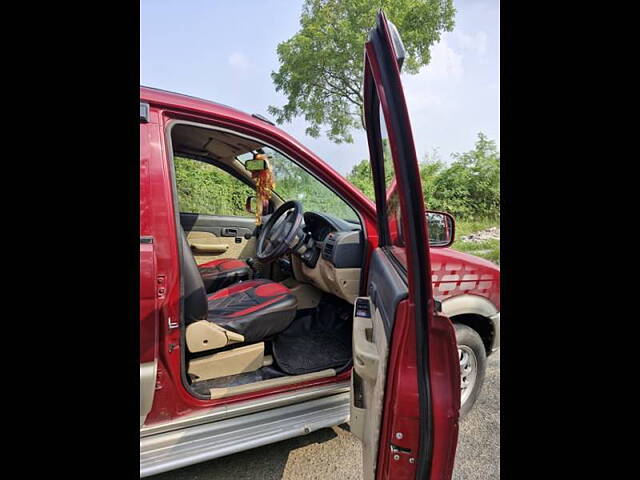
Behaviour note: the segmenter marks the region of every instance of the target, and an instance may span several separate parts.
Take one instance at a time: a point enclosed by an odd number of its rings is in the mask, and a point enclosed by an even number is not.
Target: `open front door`
[[[404,56],[403,44],[396,29],[381,12],[365,46],[365,71],[364,88],[365,116],[378,213],[379,247],[374,251],[367,279],[367,296],[357,299],[354,309],[353,338],[354,371],[352,376],[351,429],[363,442],[364,479],[450,479],[457,441],[460,398],[458,357],[454,329],[448,318],[437,313],[432,293],[428,238],[422,190],[410,124],[400,78],[400,70]]]

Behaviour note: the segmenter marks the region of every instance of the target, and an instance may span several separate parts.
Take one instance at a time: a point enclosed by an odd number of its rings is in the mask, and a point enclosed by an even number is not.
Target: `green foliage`
[[[470,220],[464,219],[456,219],[455,234],[457,241],[463,236],[467,236],[473,233],[493,227],[500,226],[499,218],[495,219],[491,218],[482,218],[480,219],[474,219]]]
[[[495,263],[500,264],[500,240],[494,239],[476,243],[456,241],[452,246],[453,249],[486,259]]]
[[[266,148],[271,156],[270,160],[273,170],[276,184],[275,191],[283,200],[298,200],[303,204],[305,211],[322,212],[349,220],[357,220],[357,215],[346,203],[331,190],[310,174],[277,152]]]
[[[466,220],[471,232],[486,228],[485,222],[494,223],[499,217],[500,184],[500,158],[495,142],[488,139],[485,134],[479,133],[475,147],[468,152],[453,154],[454,161],[446,168],[435,151],[420,162],[420,172],[426,204],[429,209],[446,211],[454,215],[458,221],[458,236],[470,233],[459,230]],[[249,216],[244,207],[247,196],[255,195],[255,191],[219,168],[204,163],[177,157],[175,161],[180,211],[208,214]],[[355,220],[358,216],[339,196],[296,164],[271,149],[266,149],[271,156],[276,185],[274,192],[284,200],[296,199],[303,203],[305,210],[328,213],[342,218]],[[354,166],[346,178],[371,199],[375,200],[370,163],[367,158]],[[385,182],[387,186],[393,175],[389,145],[385,138],[382,143],[385,160]]]
[[[500,222],[499,218],[482,218],[469,220],[461,219],[456,221],[456,225],[455,240],[451,248],[463,252],[483,258],[498,264],[500,263],[500,240],[494,239],[490,239],[480,242],[463,241],[461,237],[493,227],[500,227]]]
[[[246,185],[226,172],[214,166],[202,162],[179,157],[175,157],[176,179],[180,211],[185,212],[216,215],[245,216],[252,216],[244,209],[247,196],[255,195],[254,191]]]
[[[449,167],[445,167],[436,150],[419,164],[425,204],[429,209],[449,212],[459,219],[478,219],[489,218],[494,219],[499,217],[500,187],[500,158],[495,142],[488,139],[484,133],[480,132],[474,148],[470,152],[452,154],[454,160]],[[349,180],[371,199],[375,199],[369,159],[355,165],[347,176]],[[387,186],[393,172],[388,144],[385,138],[384,142],[385,158],[385,178]]]
[[[329,127],[325,132],[329,139],[337,143],[354,141],[350,132],[355,128],[363,128],[362,72],[364,67],[363,46],[369,31],[374,25],[377,11],[382,8],[388,17],[397,27],[402,37],[406,53],[403,71],[414,74],[430,61],[430,47],[439,41],[441,32],[453,30],[455,10],[451,0],[305,0],[300,21],[300,30],[288,40],[278,45],[277,50],[280,66],[278,72],[271,72],[276,91],[281,91],[287,96],[287,103],[282,107],[269,106],[269,110],[278,123],[289,122],[296,116],[303,116],[309,124],[306,133],[313,137],[319,137],[322,125]]]
[[[372,177],[370,162],[368,159],[364,159],[357,164],[353,166],[351,172],[347,175],[347,179],[373,201],[375,201],[375,195]]]
[[[228,173],[214,166],[199,161],[175,157],[176,179],[180,211],[185,212],[215,215],[252,216],[244,209],[247,196],[255,196],[255,191]],[[270,157],[275,179],[275,193],[284,200],[299,200],[303,205],[305,210],[326,213],[348,220],[357,220],[357,215],[339,196],[304,170],[285,157],[270,149],[265,148]]]
[[[371,169],[371,164],[369,159],[365,159],[353,166],[351,172],[345,177],[375,203],[375,195],[373,183],[373,179]],[[384,159],[385,185],[388,186],[393,176],[393,167],[389,144],[387,139],[383,139],[383,153]]]
[[[444,210],[462,218],[472,218],[495,217],[499,216],[500,188],[500,158],[495,142],[487,138],[485,134],[479,132],[477,141],[473,150],[462,154],[458,153],[453,154],[454,162],[439,174],[435,180],[432,199],[428,204],[433,209]]]
[[[422,184],[423,194],[425,205],[432,210],[440,210],[432,206],[436,190],[436,182],[445,167],[439,156],[438,152],[434,150],[431,155],[426,155],[425,160],[419,164],[419,172]]]

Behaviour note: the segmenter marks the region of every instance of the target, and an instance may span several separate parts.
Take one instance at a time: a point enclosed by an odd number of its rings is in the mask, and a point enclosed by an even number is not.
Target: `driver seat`
[[[297,298],[284,285],[264,279],[251,280],[235,284],[211,294],[207,294],[203,280],[181,226],[182,252],[183,304],[186,327],[186,341],[189,351],[193,353],[220,348],[236,343],[260,342],[286,329],[294,319],[297,306]]]
[[[198,265],[199,272],[203,280],[206,292],[211,293],[241,281],[250,280],[253,276],[253,272],[250,266],[244,261],[236,259],[227,258],[223,259],[217,259]]]

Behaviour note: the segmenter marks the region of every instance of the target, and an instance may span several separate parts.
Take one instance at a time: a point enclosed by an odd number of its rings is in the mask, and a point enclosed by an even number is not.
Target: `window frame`
[[[350,202],[338,191],[303,165],[296,161],[286,152],[286,148],[277,148],[269,141],[256,134],[251,135],[242,133],[236,130],[212,124],[175,117],[171,115],[178,112],[163,112],[164,123],[163,127],[164,145],[166,149],[163,153],[171,184],[171,191],[173,203],[173,209],[176,232],[180,232],[181,227],[174,159],[175,155],[173,146],[172,133],[173,128],[178,125],[188,125],[198,128],[202,128],[229,133],[258,142],[279,152],[318,181],[344,201],[355,213],[360,226],[364,251],[368,252],[369,234],[363,213]],[[182,386],[191,396],[199,400],[211,401],[211,398],[201,394],[192,389],[187,378],[185,355],[185,331],[186,327],[184,316],[184,284],[180,262],[178,268],[180,279],[180,316],[179,321],[180,327],[180,373]],[[366,275],[368,271],[368,261],[365,256],[361,270],[360,289],[363,294],[366,284]],[[177,251],[179,260],[183,257],[182,244],[177,234],[176,241]],[[205,157],[208,164],[212,159]],[[278,199],[282,198],[277,194]],[[197,155],[191,154],[192,157]]]
[[[300,162],[294,160],[293,156],[287,153],[285,148],[279,148],[275,146],[269,141],[256,134],[246,134],[234,129],[206,123],[199,121],[188,120],[180,118],[168,117],[168,121],[165,124],[164,128],[168,151],[168,157],[170,160],[171,174],[174,192],[174,204],[177,216],[179,216],[179,208],[177,200],[177,186],[175,178],[175,169],[173,144],[171,134],[174,127],[178,125],[187,125],[195,127],[228,133],[249,140],[257,142],[278,152],[317,181],[323,185],[338,197],[355,213],[356,218],[364,236],[368,239],[368,234],[363,216],[359,210],[350,202],[336,189],[327,182],[320,178]],[[274,194],[283,204],[285,200],[274,191]],[[216,161],[205,156],[206,163],[210,163]],[[198,157],[197,153],[182,156],[194,157]],[[270,200],[270,209],[275,210],[275,205],[272,205]],[[248,179],[239,178],[244,181]]]

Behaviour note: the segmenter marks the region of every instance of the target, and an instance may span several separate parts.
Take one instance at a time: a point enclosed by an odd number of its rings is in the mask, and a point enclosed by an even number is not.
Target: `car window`
[[[181,213],[194,213],[206,215],[249,216],[254,216],[245,210],[246,197],[255,195],[255,191],[243,182],[220,168],[200,161],[176,156],[174,160],[179,207]]]
[[[352,208],[334,192],[313,176],[281,153],[268,147],[261,149],[268,155],[271,166],[272,165],[275,184],[274,192],[285,201],[296,200],[302,204],[304,211],[308,211],[328,214],[349,221],[359,224],[358,216]],[[240,161],[247,159],[243,157],[237,157]]]

